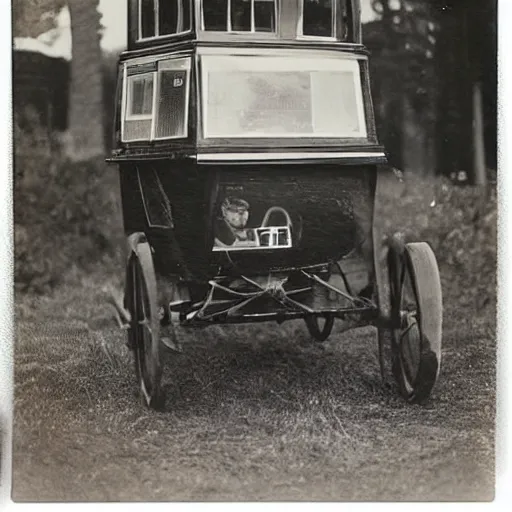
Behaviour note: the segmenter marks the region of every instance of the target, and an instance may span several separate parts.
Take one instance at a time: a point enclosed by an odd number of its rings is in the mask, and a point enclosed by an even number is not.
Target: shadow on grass
[[[330,343],[323,345],[310,341],[308,335],[295,325],[275,329],[270,325],[231,328],[222,336],[215,335],[220,329],[205,331],[202,342],[186,347],[184,354],[177,355],[166,353],[163,385],[168,396],[167,408],[177,413],[191,411],[212,412],[231,403],[245,403],[248,407],[258,404],[278,410],[301,411],[315,404],[341,401],[346,405],[359,403],[362,397],[379,402],[389,394],[382,384],[376,358],[376,346],[372,346],[372,332],[356,333],[344,333],[344,340],[335,335]],[[342,341],[348,342],[344,347]]]

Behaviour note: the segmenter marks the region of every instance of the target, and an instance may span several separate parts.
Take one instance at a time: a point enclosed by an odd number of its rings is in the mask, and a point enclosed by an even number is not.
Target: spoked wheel
[[[131,321],[128,333],[128,343],[134,354],[136,375],[140,387],[141,401],[147,406],[153,409],[161,409],[164,404],[164,397],[161,386],[162,367],[161,358],[160,329],[160,318],[157,300],[157,284],[152,259],[150,246],[145,240],[136,244],[136,250],[130,255],[127,271],[127,283],[126,306],[131,315]]]
[[[391,248],[389,258],[391,310],[393,324],[392,339],[392,363],[393,373],[403,395],[408,401],[416,403],[425,401],[430,395],[438,377],[441,359],[442,319],[442,296],[439,272],[435,256],[429,245],[425,243],[411,243],[406,245],[399,254],[395,248]]]
[[[323,318],[311,316],[305,318],[305,322],[309,332],[312,337],[321,342],[326,341],[332,331],[334,322],[334,318],[331,314]]]

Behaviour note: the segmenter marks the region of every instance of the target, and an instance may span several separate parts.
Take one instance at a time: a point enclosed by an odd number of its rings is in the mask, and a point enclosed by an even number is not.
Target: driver
[[[235,245],[242,243],[253,242],[255,239],[253,230],[246,227],[249,217],[249,202],[239,198],[228,197],[222,202],[221,209],[222,217],[217,219],[215,227],[215,238],[214,245],[222,247]]]

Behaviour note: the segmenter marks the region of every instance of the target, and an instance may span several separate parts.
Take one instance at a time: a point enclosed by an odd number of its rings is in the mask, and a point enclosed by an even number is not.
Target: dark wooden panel
[[[373,175],[371,168],[342,167],[338,165],[316,166],[309,164],[284,167],[275,166],[226,170],[219,169],[219,189],[217,196],[215,215],[219,215],[221,202],[228,195],[235,196],[248,202],[250,206],[250,219],[246,227],[257,228],[266,211],[273,206],[283,207],[289,214],[293,224],[293,248],[287,249],[229,251],[229,256],[221,252],[211,253],[212,261],[223,266],[226,272],[231,268],[237,268],[241,271],[249,273],[265,272],[270,268],[298,267],[319,264],[338,259],[369,242],[373,209],[372,183]]]
[[[124,231],[127,236],[132,233],[140,231],[144,232],[147,227],[140,189],[138,184],[137,169],[135,165],[131,164],[125,164],[120,166],[120,182],[123,216]]]
[[[360,249],[364,252],[371,251],[371,229],[375,168],[334,165],[290,165],[285,167],[276,165],[214,166],[197,166],[192,162],[162,162],[138,164],[139,172],[144,173],[152,168],[156,170],[172,208],[173,229],[149,228],[134,166],[124,165],[121,172],[121,182],[125,228],[127,234],[134,231],[145,231],[155,251],[155,265],[161,274],[177,273],[188,279],[206,280],[219,273],[240,273],[265,275],[269,270],[320,264],[339,259],[354,249]],[[220,215],[220,204],[227,195],[235,196],[248,202],[250,206],[249,228],[260,227],[265,212],[272,206],[283,207],[292,218],[292,249],[261,249],[241,251],[213,252],[215,224]]]
[[[122,164],[120,173],[124,227],[126,235],[139,231],[145,233],[154,251],[154,261],[157,272],[162,275],[176,274],[186,278],[207,278],[209,265],[207,255],[205,239],[206,233],[207,174],[199,175],[191,164],[184,162],[162,161],[164,162],[142,162],[138,164]],[[165,193],[171,205],[173,228],[150,226],[143,200],[137,170],[140,174],[142,185],[147,186],[143,175],[155,171],[164,190],[151,194],[145,193],[146,201],[149,196],[158,197],[158,193]],[[159,204],[153,204],[148,210],[158,208]]]

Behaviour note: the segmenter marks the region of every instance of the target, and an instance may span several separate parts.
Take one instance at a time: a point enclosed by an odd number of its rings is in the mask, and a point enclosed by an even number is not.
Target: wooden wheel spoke
[[[142,330],[148,331],[151,336],[152,334],[151,323],[146,319],[138,321],[139,325],[144,329]]]
[[[415,316],[413,317],[413,321],[408,323],[407,327],[401,332],[400,337],[401,341],[408,334],[413,327],[417,327],[418,326]],[[409,320],[410,318],[412,317],[408,315]]]

